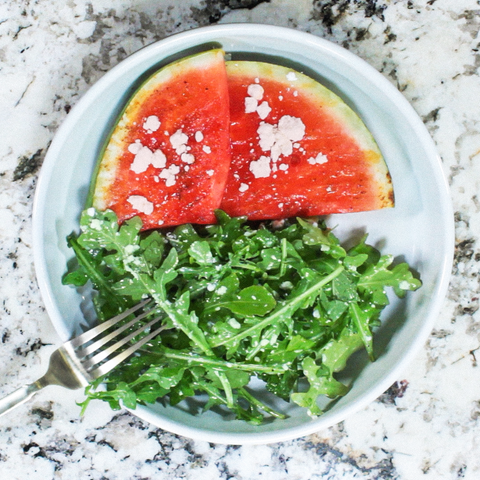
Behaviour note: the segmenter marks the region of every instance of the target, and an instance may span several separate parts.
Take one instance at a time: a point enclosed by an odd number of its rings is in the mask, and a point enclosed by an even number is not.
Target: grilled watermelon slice
[[[232,163],[220,208],[232,216],[246,215],[251,219],[272,219],[374,210],[393,206],[393,189],[387,166],[373,138],[360,118],[335,94],[311,78],[285,67],[261,62],[228,61],[227,69],[230,103],[230,137],[232,148]]]
[[[216,49],[188,57],[166,66],[158,71],[143,84],[129,101],[105,146],[92,184],[89,204],[100,210],[111,209],[117,214],[120,222],[137,215],[142,218],[144,229],[188,223],[206,224],[215,222],[214,210],[219,207],[227,178],[230,162],[229,119],[229,102],[226,72],[223,51]]]

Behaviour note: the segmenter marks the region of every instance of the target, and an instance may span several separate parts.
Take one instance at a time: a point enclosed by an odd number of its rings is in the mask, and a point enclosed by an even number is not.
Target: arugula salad
[[[318,396],[326,396],[333,399],[346,394],[350,388],[336,379],[335,374],[345,368],[348,359],[356,350],[365,349],[370,359],[374,361],[373,332],[380,323],[381,312],[388,304],[388,288],[401,298],[422,286],[406,263],[395,263],[393,256],[382,254],[366,242],[366,236],[348,250],[342,247],[339,240],[324,223],[301,219],[252,223],[244,217],[232,218],[220,210],[216,211],[217,223],[205,226],[183,225],[167,231],[153,230],[141,232],[142,222],[137,216],[120,225],[114,212],[89,208],[81,214],[80,234],[72,233],[67,240],[77,259],[63,278],[64,284],[81,287],[90,282],[94,291],[92,298],[100,323],[149,297],[155,307],[152,315],[162,315],[165,329],[138,352],[111,372],[87,387],[83,410],[93,398],[107,401],[113,409],[163,401],[174,405],[185,399],[199,395],[206,399],[202,409],[228,409],[239,419],[258,425],[273,417],[285,418],[284,414],[255,396],[248,384],[255,378],[264,383],[265,389],[276,396],[305,408],[312,417],[323,414],[317,403]]]

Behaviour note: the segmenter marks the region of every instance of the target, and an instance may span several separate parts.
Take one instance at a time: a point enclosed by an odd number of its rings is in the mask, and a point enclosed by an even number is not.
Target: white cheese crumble
[[[182,153],[181,156],[181,160],[185,163],[189,164],[193,164],[195,162],[195,158],[194,155],[187,153]]]
[[[205,153],[210,154],[211,152],[211,148],[209,146],[205,145],[202,148],[202,149]]]
[[[241,325],[235,318],[230,318],[228,321],[228,324],[233,328],[238,329],[242,326]]]
[[[195,134],[195,139],[197,142],[201,142],[204,138],[204,136],[202,132],[201,131],[197,131]]]
[[[295,72],[288,72],[286,76],[287,80],[291,81],[295,81],[298,80],[296,76]]]
[[[180,171],[180,167],[174,164],[172,164],[167,168],[161,171],[159,177],[163,179],[165,179],[165,183],[166,187],[175,185],[176,181],[176,176]]]
[[[317,165],[324,164],[328,162],[328,160],[327,156],[321,153],[318,153],[316,157],[311,157],[306,161],[310,164],[313,165]]]
[[[219,295],[223,295],[227,292],[227,288],[224,286],[220,286],[222,287],[219,287],[216,293]]]
[[[247,87],[247,92],[248,96],[246,96],[245,101],[245,113],[252,113],[257,112],[260,118],[263,120],[270,114],[271,108],[266,100],[259,104],[259,102],[263,99],[264,91],[263,87],[259,83],[259,79],[255,79],[256,83],[252,84]]]
[[[214,175],[214,170],[208,170],[206,171],[207,175],[212,176]]]
[[[139,212],[149,215],[153,212],[153,208],[154,206],[152,202],[148,201],[145,197],[138,195],[132,195],[127,198],[127,201],[131,204],[133,208]]]
[[[161,124],[158,117],[154,115],[150,115],[152,116],[147,117],[144,123],[143,122],[143,127],[148,133],[152,133],[158,130]]]
[[[239,190],[240,192],[244,192],[248,190],[249,189],[249,185],[245,183],[241,183],[240,187],[239,185]]]
[[[270,158],[266,156],[261,156],[260,159],[251,162],[249,168],[255,178],[266,178],[270,176],[271,171],[270,162]]]
[[[137,152],[135,155],[134,159],[130,166],[130,170],[138,174],[146,171],[150,164],[157,168],[164,168],[166,164],[166,157],[164,153],[159,149],[158,149],[153,152],[147,147],[136,143],[129,146],[129,151],[134,150]],[[132,148],[131,150],[132,145],[135,146],[140,145],[140,149]]]
[[[260,118],[263,120],[268,116],[272,109],[271,108],[268,103],[269,102],[264,101],[258,106],[256,110]]]
[[[278,125],[273,125],[262,121],[257,130],[259,137],[259,144],[262,150],[271,152],[272,161],[277,161],[280,155],[289,156],[293,150],[293,142],[297,142],[304,138],[305,132],[305,126],[300,118],[285,115],[279,119]]]
[[[134,154],[134,155],[138,153],[143,146],[141,143],[141,142],[138,138],[134,143],[130,144],[127,148],[130,153]]]
[[[100,220],[98,219],[92,219],[91,223],[90,221],[90,226],[92,229],[100,231],[102,228],[102,224]]]
[[[188,136],[180,129],[170,136],[170,142],[172,146],[175,150],[178,155],[180,155],[186,151],[187,149]]]
[[[251,97],[246,97],[245,100],[245,113],[254,113],[257,109],[258,105],[258,101],[255,98]]]
[[[247,91],[248,95],[253,98],[259,101],[263,98],[264,90],[262,86],[258,84],[252,84],[248,86]]]

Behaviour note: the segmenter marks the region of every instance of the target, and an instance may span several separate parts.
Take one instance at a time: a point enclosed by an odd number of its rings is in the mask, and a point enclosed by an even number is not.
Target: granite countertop
[[[170,34],[203,25],[241,21],[282,25],[313,33],[350,50],[374,66],[402,92],[426,124],[436,144],[451,188],[456,224],[456,248],[452,280],[446,301],[425,346],[391,388],[366,408],[337,425],[306,438],[263,446],[235,446],[215,445],[179,437],[152,426],[124,411],[112,412],[107,406],[94,401],[87,416],[80,418],[77,403],[84,395],[53,386],[0,420],[0,477],[5,480],[42,479],[254,479],[426,479],[480,479],[480,389],[478,361],[480,357],[479,274],[480,200],[477,195],[480,178],[480,3],[475,0],[200,0],[96,0],[6,0],[0,4],[0,294],[0,396],[44,373],[50,353],[61,343],[48,318],[36,282],[33,264],[31,218],[34,192],[42,160],[57,129],[75,103],[107,71],[131,53]]]

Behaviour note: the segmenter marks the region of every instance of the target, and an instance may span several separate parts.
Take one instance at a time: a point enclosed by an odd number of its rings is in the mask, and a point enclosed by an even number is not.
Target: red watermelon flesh
[[[281,66],[258,62],[230,61],[227,66],[230,106],[230,137],[232,149],[232,163],[220,208],[232,216],[247,215],[251,220],[285,218],[293,216],[309,216],[372,210],[393,206],[393,190],[387,167],[375,142],[363,122],[340,98],[317,82],[302,74]]]
[[[117,214],[120,222],[137,215],[142,218],[144,229],[188,223],[215,223],[214,209],[219,208],[230,165],[229,114],[229,102],[224,52],[220,50],[212,50],[180,60],[161,69],[143,84],[128,103],[105,148],[99,164],[92,191],[91,205],[100,210],[111,209]]]

